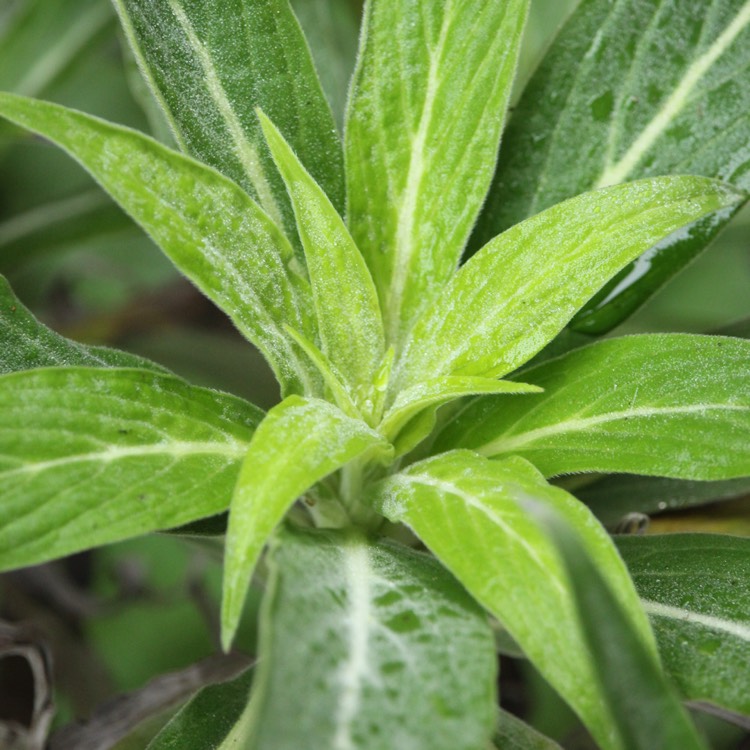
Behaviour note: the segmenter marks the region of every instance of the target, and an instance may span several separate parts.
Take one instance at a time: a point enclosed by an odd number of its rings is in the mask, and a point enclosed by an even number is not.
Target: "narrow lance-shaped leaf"
[[[672,535],[639,537],[616,537],[616,543],[628,567],[644,606],[651,619],[664,665],[686,700],[707,702],[750,717],[750,695],[747,666],[750,661],[750,540],[714,534],[676,534]]]
[[[344,208],[343,154],[341,144],[302,32],[286,0],[223,0],[222,4],[177,0],[115,0],[127,36],[149,84],[162,105],[183,149],[214,167],[248,190],[278,226],[283,227],[288,237],[296,239],[293,216],[282,181],[275,170],[254,111],[261,106],[276,123],[339,210]]]
[[[146,369],[166,373],[162,367],[141,357],[106,347],[84,345],[61,336],[39,322],[14,294],[6,279],[0,275],[0,346],[0,374],[45,367],[64,366],[108,367],[125,367]]]
[[[385,414],[378,429],[392,442],[412,420],[418,418],[427,411],[434,413],[439,406],[456,399],[471,395],[482,394],[515,394],[534,393],[539,391],[538,387],[512,381],[495,380],[487,378],[450,376],[443,378],[429,380],[399,393],[395,401]],[[396,450],[400,452],[413,448],[415,436],[411,436],[406,446]],[[434,417],[426,422],[425,427],[430,427],[435,422]],[[426,437],[428,430],[421,437]]]
[[[241,399],[189,385],[175,377],[138,369],[51,368],[7,374],[0,377],[0,519],[0,569],[34,564],[151,531],[172,527],[219,512],[227,508],[241,462],[262,412]]]
[[[307,262],[323,351],[349,387],[353,400],[366,409],[366,399],[372,400],[369,388],[382,361],[384,352],[383,326],[376,290],[362,255],[354,243],[343,221],[323,191],[300,163],[278,130],[264,114],[258,113],[268,145],[289,192]]]
[[[222,640],[225,650],[229,648],[238,623],[247,590],[254,567],[268,538],[297,498],[316,483],[349,462],[367,452],[388,452],[388,443],[362,421],[349,417],[327,401],[291,396],[270,411],[255,434],[245,457],[232,499],[226,544],[222,612]]]
[[[433,302],[415,325],[402,358],[397,380],[401,387],[413,383],[420,373],[501,376],[525,363],[562,329],[576,311],[618,270],[663,237],[712,212],[733,210],[746,196],[721,183],[697,177],[665,177],[646,180],[587,193],[557,205],[525,221],[491,241],[459,270],[439,299]]]
[[[496,659],[491,631],[485,614],[455,580],[432,558],[389,541],[372,542],[354,532],[289,530],[275,540],[270,558],[270,581],[261,616],[260,660],[253,698],[251,738],[243,747],[262,749],[297,750],[301,747],[379,750],[387,746],[401,750],[475,750],[486,745],[495,723]]]
[[[172,718],[149,744],[146,750],[228,750],[248,704],[253,671],[248,672],[229,682],[209,686],[202,689],[181,709]]]
[[[682,334],[638,335],[600,342],[523,372],[522,378],[542,387],[545,393],[528,396],[525,402],[477,400],[448,426],[438,442],[438,448],[469,447],[487,456],[520,455],[532,462],[547,476],[576,472],[626,472],[689,479],[726,479],[750,475],[750,342],[738,339]]]
[[[311,295],[307,281],[297,273],[292,248],[278,229],[244,191],[227,178],[212,169],[178,153],[137,132],[60,106],[0,93],[0,115],[51,140],[77,159],[127,212],[148,232],[177,267],[232,318],[233,322],[267,357],[286,392],[315,392],[318,376],[283,328],[284,322],[315,340]]]
[[[371,498],[376,508],[393,521],[406,523],[482,605],[495,615],[550,684],[574,708],[603,748],[620,748],[609,708],[595,682],[595,668],[578,621],[574,593],[552,540],[523,507],[530,498],[555,509],[581,534],[582,542],[602,572],[647,650],[656,653],[656,646],[626,570],[606,532],[581,503],[561,489],[549,486],[532,466],[519,457],[493,462],[468,451],[456,451],[421,461],[373,487]]]
[[[529,0],[487,1],[475,3],[416,0],[382,0],[366,3],[362,47],[350,97],[346,130],[348,197],[348,219],[355,241],[364,254],[378,287],[390,342],[397,344],[420,309],[439,293],[440,286],[452,275],[490,183]]]
[[[622,607],[615,593],[586,551],[578,534],[554,511],[531,500],[524,504],[540,521],[554,540],[564,560],[575,595],[579,617],[595,664],[597,680],[609,705],[620,735],[622,746],[628,750],[707,750],[679,699],[676,691],[666,677],[657,656],[643,644],[641,633],[633,627],[632,619]]]
[[[564,27],[525,90],[509,122],[497,172],[476,233],[476,246],[524,219],[560,201],[596,187],[649,176],[669,174],[696,174],[720,178],[747,190],[750,186],[750,2],[746,0],[707,0],[698,12],[669,0],[584,0]],[[623,273],[574,321],[583,331],[604,332],[628,315],[711,240],[730,216],[726,216],[661,243]]]

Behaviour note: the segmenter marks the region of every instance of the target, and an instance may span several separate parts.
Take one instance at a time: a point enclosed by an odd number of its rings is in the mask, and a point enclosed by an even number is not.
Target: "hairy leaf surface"
[[[224,0],[220,5],[192,0],[115,0],[127,36],[149,84],[162,105],[183,149],[213,166],[250,192],[278,226],[284,228],[289,238],[296,238],[292,213],[284,187],[268,153],[254,109],[261,106],[276,123],[339,210],[344,206],[343,152],[306,43],[287,0]]]
[[[528,396],[525,401],[475,401],[446,429],[437,446],[471,448],[487,456],[522,455],[548,476],[574,472],[626,472],[686,479],[728,479],[750,475],[750,344],[747,340],[682,334],[653,334],[606,340],[522,372],[523,379],[542,387],[545,393]]]
[[[717,177],[746,189],[750,188],[750,2],[746,0],[708,0],[698,9],[668,0],[583,0],[559,35],[524,92],[509,122],[496,176],[477,230],[477,246],[518,222],[562,200],[591,189],[643,177],[668,174],[695,174]],[[709,242],[730,215],[667,240],[625,269],[575,323],[583,330],[601,333],[624,318]]]
[[[2,344],[0,351],[0,375],[16,371],[58,366],[117,367],[141,368],[166,373],[165,369],[144,358],[121,351],[100,346],[87,346],[61,336],[39,322],[14,294],[6,279],[0,275],[0,340]]]
[[[224,646],[228,649],[238,623],[247,590],[254,567],[268,538],[297,498],[316,483],[352,460],[367,452],[388,451],[388,443],[362,421],[347,416],[335,406],[325,401],[291,396],[270,411],[257,430],[248,450],[232,497],[226,543],[222,614],[222,639]]]
[[[413,383],[421,372],[429,371],[433,376],[452,374],[502,376],[529,360],[562,329],[576,311],[620,268],[662,238],[710,212],[733,209],[746,197],[719,182],[695,177],[667,177],[644,180],[588,193],[557,205],[525,221],[491,241],[458,271],[439,298],[433,302],[417,322],[409,339],[396,378],[400,386]]]
[[[306,258],[323,351],[348,386],[353,400],[361,406],[370,395],[367,391],[358,392],[358,386],[368,387],[373,380],[384,355],[384,332],[376,289],[363,257],[353,241],[343,221],[323,191],[300,163],[282,135],[265,115],[259,113],[266,140],[289,192]]]
[[[515,68],[528,0],[466,2],[427,2],[423,0],[382,0],[366,4],[362,44],[347,115],[346,142],[348,193],[348,220],[356,243],[362,251],[375,278],[386,319],[386,331],[392,343],[397,343],[423,305],[433,298],[454,271],[490,181]]]
[[[582,718],[599,743],[606,748],[619,747],[609,712],[594,676],[594,666],[579,625],[573,590],[552,540],[523,507],[530,499],[555,509],[580,533],[583,545],[599,567],[647,649],[655,653],[655,644],[625,568],[608,535],[581,503],[561,489],[549,486],[532,466],[519,457],[493,462],[468,451],[456,451],[422,461],[379,483],[373,490],[372,501],[390,520],[406,523],[481,604],[495,615],[543,675]]]
[[[617,545],[629,569],[655,632],[663,662],[685,699],[708,702],[750,716],[750,696],[747,666],[750,661],[750,540],[715,534],[676,534],[672,535],[637,537],[616,537]]]
[[[633,627],[632,617],[622,607],[617,597],[598,566],[585,551],[578,535],[556,512],[532,502],[533,512],[549,531],[563,558],[576,598],[580,620],[592,655],[598,681],[612,712],[623,747],[629,750],[651,750],[658,748],[669,750],[707,750],[680,701],[676,691],[664,673],[658,658],[651,649],[645,647],[640,632]]]
[[[143,370],[65,367],[10,373],[0,377],[0,507],[0,566],[4,569],[34,564],[136,535],[175,526],[222,511],[228,506],[240,464],[262,412],[241,399],[189,385],[175,377]]]
[[[261,619],[260,659],[254,701],[255,732],[247,748],[293,750],[303,747],[374,750],[390,747],[402,750],[473,750],[485,746],[494,726],[496,665],[492,635],[486,616],[455,580],[433,558],[388,541],[372,542],[355,533],[328,531],[286,531],[274,546],[270,559],[271,580]]]
[[[76,159],[145,230],[188,278],[230,316],[239,329],[266,355],[285,390],[315,392],[317,375],[283,328],[284,322],[315,340],[311,296],[308,283],[296,270],[293,250],[279,230],[241,188],[217,172],[136,132],[60,106],[0,93],[0,115],[53,141]]]

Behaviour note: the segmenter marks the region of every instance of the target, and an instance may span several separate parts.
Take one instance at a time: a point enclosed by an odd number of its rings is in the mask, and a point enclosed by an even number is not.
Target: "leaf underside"
[[[432,558],[389,541],[370,541],[354,533],[330,531],[286,531],[274,546],[270,560],[271,580],[262,616],[259,670],[253,698],[255,725],[248,748],[294,750],[303,747],[375,750],[390,747],[406,750],[474,750],[485,745],[494,726],[496,665],[492,636],[486,617],[459,585]]]

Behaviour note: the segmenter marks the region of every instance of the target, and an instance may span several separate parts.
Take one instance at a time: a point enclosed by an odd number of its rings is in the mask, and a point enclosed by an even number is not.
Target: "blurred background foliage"
[[[148,356],[197,383],[233,392],[267,408],[279,397],[273,379],[261,359],[217,310],[179,276],[156,248],[69,157],[43,141],[2,124],[0,128],[0,273],[6,275],[23,301],[52,328],[84,342],[109,344]],[[106,697],[138,688],[155,676],[193,663],[216,650],[220,556],[210,546],[163,534],[124,543],[65,561],[0,577],[0,619],[38,621],[53,648],[58,724],[89,715]],[[119,36],[116,17],[108,0],[0,0],[0,88],[57,102],[151,133],[167,143],[171,138]],[[750,317],[750,211],[746,210],[699,259],[666,287],[612,335],[647,330],[703,332]],[[340,128],[357,44],[361,0],[293,0]],[[526,664],[510,662],[503,668],[504,703],[553,737],[569,736],[565,747],[588,747],[585,737],[576,738],[572,716]],[[519,90],[576,0],[534,0],[518,78]],[[12,711],[8,697],[30,689],[27,677],[0,658],[0,722]],[[703,718],[718,747],[737,747],[739,732],[720,721]],[[250,600],[239,646],[253,653],[256,600]],[[142,748],[168,712],[117,746]],[[739,322],[733,331],[746,337],[750,326]]]

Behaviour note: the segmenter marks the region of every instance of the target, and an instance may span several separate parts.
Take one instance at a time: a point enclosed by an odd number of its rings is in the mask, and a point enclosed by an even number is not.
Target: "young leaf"
[[[363,387],[371,385],[385,353],[383,326],[376,290],[365,262],[339,215],[323,191],[305,170],[278,130],[264,114],[258,113],[268,145],[289,192],[307,262],[323,351],[349,386],[354,401],[364,407],[364,401],[372,396]]]
[[[229,648],[238,622],[253,569],[268,538],[296,499],[317,482],[366,452],[388,451],[388,443],[362,421],[349,417],[327,401],[292,396],[270,410],[256,432],[245,457],[231,503],[226,545],[222,611],[222,639],[225,649]]]
[[[402,358],[398,380],[400,387],[414,383],[420,373],[501,376],[521,366],[555,336],[587,299],[624,265],[658,241],[688,223],[715,211],[728,210],[745,200],[745,196],[720,183],[702,178],[665,176],[591,192],[549,208],[495,238],[461,268],[438,299],[433,302],[415,325]]]
[[[549,486],[532,466],[519,457],[493,462],[468,451],[456,451],[419,462],[373,487],[371,499],[377,509],[394,522],[405,522],[482,605],[495,615],[543,675],[580,716],[603,748],[618,747],[609,710],[594,678],[595,669],[578,622],[573,591],[551,539],[523,507],[530,498],[556,509],[581,535],[584,545],[612,588],[647,650],[656,653],[655,643],[627,573],[608,535],[583,505],[561,489]]]
[[[750,188],[750,6],[747,0],[708,0],[696,14],[668,0],[584,0],[566,24],[524,92],[508,124],[498,170],[476,233],[476,246],[539,211],[592,188],[655,175],[696,174],[720,178],[746,189]],[[576,322],[588,331],[604,331],[625,317],[712,239],[729,215],[682,236],[670,239],[618,276],[608,295]]]
[[[379,430],[392,441],[405,426],[421,412],[431,407],[437,407],[452,400],[471,395],[482,394],[519,394],[540,392],[538,387],[516,382],[477,377],[464,377],[451,376],[427,381],[399,393],[394,403],[384,416]]]
[[[674,688],[667,679],[655,654],[644,645],[641,633],[633,627],[632,619],[622,607],[616,595],[596,564],[585,551],[578,534],[554,511],[533,502],[527,506],[549,531],[564,560],[576,598],[580,620],[595,664],[597,679],[602,687],[618,729],[623,747],[629,750],[707,750],[680,701]]]
[[[166,373],[161,366],[135,355],[101,346],[87,346],[62,337],[39,322],[14,294],[6,279],[0,275],[0,339],[3,343],[0,353],[0,375],[17,371],[56,366],[123,367],[146,369]]]
[[[747,668],[750,650],[750,540],[722,535],[696,534],[616,538],[617,547],[624,558],[654,629],[664,665],[676,683],[684,699],[706,702],[750,716],[750,697]]]
[[[65,367],[12,373],[0,376],[0,412],[3,416],[0,432],[0,485],[2,489],[2,520],[0,524],[0,569],[34,564],[143,533],[168,528],[225,510],[244,455],[262,412],[241,399],[189,385],[177,378],[143,370]]]
[[[529,0],[485,1],[478,3],[382,0],[366,3],[362,46],[350,97],[346,130],[348,197],[347,217],[357,246],[362,250],[378,287],[389,340],[396,345],[416,315],[455,271],[460,255],[490,183]]]
[[[726,479],[750,475],[750,342],[746,340],[683,334],[636,335],[603,341],[525,371],[522,378],[544,388],[544,393],[506,402],[476,401],[447,428],[437,444],[438,449],[458,447],[471,448],[487,456],[522,455],[548,476],[576,472],[626,472],[689,479]]]
[[[278,125],[307,168],[340,211],[344,207],[343,152],[329,108],[314,69],[306,42],[287,0],[223,0],[222,4],[189,2],[185,0],[115,0],[127,36],[149,84],[162,105],[183,149],[222,172],[250,192],[277,225],[284,228],[289,238],[296,237],[293,218],[286,192],[269,156],[254,109],[261,106]]]
[[[264,353],[286,391],[315,392],[318,376],[282,327],[285,322],[314,341],[314,322],[309,284],[296,273],[293,251],[281,232],[238,186],[212,169],[171,150],[142,134],[59,106],[0,93],[0,115],[51,140],[77,159],[146,231],[186,276],[231,317],[241,332]]]
[[[196,694],[164,727],[148,746],[146,750],[230,750],[233,733],[236,737],[237,730],[248,704],[253,672],[249,670],[244,674],[231,681],[206,687]]]
[[[253,703],[254,733],[246,748],[295,750],[303,747],[378,750],[387,747],[402,750],[474,750],[487,744],[495,719],[496,659],[491,631],[485,615],[455,580],[433,558],[388,541],[372,542],[354,532],[289,530],[274,545],[270,558],[271,578],[261,617],[260,658]]]

